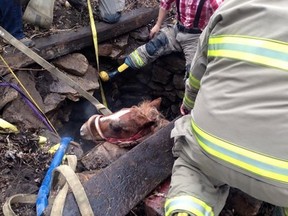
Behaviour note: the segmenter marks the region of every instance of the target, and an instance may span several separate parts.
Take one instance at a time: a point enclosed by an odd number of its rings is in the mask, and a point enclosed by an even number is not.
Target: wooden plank
[[[90,26],[86,26],[78,29],[59,33],[46,37],[35,39],[36,45],[33,49],[42,57],[47,60],[50,60],[58,57],[84,48],[93,45],[92,39],[92,35],[91,31]],[[138,28],[148,24],[152,20],[156,18],[158,13],[158,8],[139,8],[122,15],[121,19],[117,23],[113,24],[109,24],[102,22],[96,23],[97,27],[97,31],[98,43],[100,43],[113,38],[121,35]],[[35,62],[25,55],[14,48],[5,50],[8,52],[2,54],[4,58],[10,66],[15,67],[24,67],[29,65]],[[1,60],[0,65],[4,65]]]
[[[172,168],[174,160],[172,153],[173,139],[170,138],[170,133],[174,125],[174,122],[170,122],[167,126],[156,133],[134,148],[97,174],[90,178],[87,182],[83,183],[87,195],[95,215],[106,215],[121,216],[125,215],[151,192],[156,187],[164,180],[171,175]],[[63,213],[64,216],[80,215],[76,202],[72,194],[68,194]]]

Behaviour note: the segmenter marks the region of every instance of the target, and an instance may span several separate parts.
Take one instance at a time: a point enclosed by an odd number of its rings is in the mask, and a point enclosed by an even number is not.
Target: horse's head
[[[146,101],[139,106],[134,106],[130,108],[124,108],[117,112],[110,115],[105,116],[99,115],[94,115],[89,118],[88,121],[83,124],[80,130],[80,134],[84,139],[96,141],[105,140],[111,143],[119,144],[128,143],[136,142],[140,139],[148,134],[152,133],[157,126],[160,120],[164,119],[158,110],[161,102],[161,97],[150,102]]]

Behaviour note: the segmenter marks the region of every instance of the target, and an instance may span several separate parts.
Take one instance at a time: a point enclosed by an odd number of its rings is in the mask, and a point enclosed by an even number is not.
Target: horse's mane
[[[138,107],[143,115],[144,115],[153,121],[155,121],[157,125],[161,127],[167,123],[168,122],[160,111],[155,107],[150,105],[150,101],[148,100],[146,100],[142,102],[138,105]]]

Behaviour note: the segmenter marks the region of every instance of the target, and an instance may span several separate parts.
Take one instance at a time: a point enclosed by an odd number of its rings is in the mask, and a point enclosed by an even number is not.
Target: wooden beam
[[[75,30],[72,30],[51,35],[51,36],[35,39],[36,45],[33,49],[42,57],[47,60],[50,60],[84,48],[93,45],[92,39],[92,35],[91,31],[90,26],[86,26]],[[139,8],[122,15],[121,19],[115,24],[109,24],[102,22],[96,23],[97,27],[97,33],[98,43],[111,39],[148,24],[152,20],[156,18],[158,13],[158,8]],[[6,50],[2,55],[9,65],[13,67],[25,67],[35,62],[25,55],[14,48],[10,47],[12,48]],[[4,65],[1,61],[0,65]]]
[[[83,185],[95,215],[106,215],[121,216],[125,215],[159,185],[164,180],[171,175],[172,168],[174,161],[172,154],[173,139],[170,138],[170,133],[174,125],[174,122],[170,122],[165,128],[163,128],[121,157],[106,168],[97,173],[86,182]],[[68,194],[63,213],[64,216],[80,215],[76,202],[72,194]]]

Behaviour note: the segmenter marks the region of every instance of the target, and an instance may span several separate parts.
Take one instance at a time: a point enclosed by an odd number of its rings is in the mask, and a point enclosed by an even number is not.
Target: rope
[[[88,9],[89,13],[90,24],[91,28],[93,41],[95,53],[97,69],[98,73],[100,71],[99,62],[99,57],[98,44],[98,40],[96,26],[93,15],[93,13],[91,5],[90,0],[87,0]],[[102,86],[101,78],[98,79],[98,80],[100,88],[101,97],[104,105],[107,107],[108,107],[107,101],[104,93],[103,84]]]
[[[70,166],[64,165],[60,165],[62,166],[57,167],[54,172],[58,172],[62,174],[65,178],[67,182],[65,185],[68,183],[78,205],[81,215],[86,216],[93,216],[94,214],[89,202],[89,200],[83,187],[78,177],[75,173]],[[57,197],[54,201],[53,205],[57,205],[52,207],[53,211],[52,213],[51,211],[51,216],[57,216],[62,215],[66,196],[68,190],[68,186],[64,186],[63,190],[64,191],[60,193],[59,198]],[[55,201],[58,200],[58,202]]]
[[[37,196],[38,195],[30,194],[16,194],[16,195],[9,197],[4,204],[2,208],[4,216],[17,216],[13,210],[11,206],[12,204],[17,203],[31,204],[35,204]]]
[[[56,181],[60,185],[63,180],[66,181],[64,185],[54,199],[53,198],[49,198],[50,206],[52,206],[50,216],[59,216],[63,215],[63,211],[67,194],[70,186],[71,189],[79,208],[81,215],[86,216],[94,216],[94,214],[84,189],[78,177],[74,172],[76,168],[77,162],[77,157],[74,155],[67,155],[66,158],[69,165],[61,165],[54,169],[52,181],[54,182]],[[16,194],[16,195],[9,197],[4,204],[2,208],[4,216],[17,216],[10,205],[17,203],[28,204],[36,204],[37,195],[31,194]],[[56,172],[58,172],[63,175],[56,175]]]

